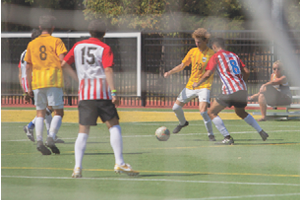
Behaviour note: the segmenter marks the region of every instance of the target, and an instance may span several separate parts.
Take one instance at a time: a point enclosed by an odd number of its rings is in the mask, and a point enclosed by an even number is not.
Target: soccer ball
[[[155,134],[156,138],[160,141],[167,141],[169,139],[170,135],[170,131],[164,126],[161,127],[160,126],[157,130],[156,128]]]

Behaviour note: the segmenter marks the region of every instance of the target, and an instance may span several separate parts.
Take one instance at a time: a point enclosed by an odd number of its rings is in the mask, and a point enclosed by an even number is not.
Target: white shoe
[[[115,173],[121,174],[119,173],[125,173],[129,176],[135,176],[139,174],[139,172],[133,170],[131,166],[128,164],[121,165],[115,164],[114,169]]]
[[[82,171],[80,167],[76,167],[73,171],[72,176],[72,178],[81,178],[82,176]]]

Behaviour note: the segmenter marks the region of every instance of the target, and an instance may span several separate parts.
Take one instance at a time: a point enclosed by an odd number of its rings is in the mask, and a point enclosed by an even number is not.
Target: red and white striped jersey
[[[75,64],[79,81],[79,87],[78,94],[79,100],[93,100],[102,99],[106,100],[111,99],[111,94],[110,89],[106,80],[104,69],[108,67],[112,67],[114,63],[113,60],[113,54],[110,47],[99,39],[91,37],[91,38],[78,42],[75,44],[65,57],[64,60],[70,65],[75,62]]]
[[[236,54],[228,51],[222,50],[220,50],[212,56],[208,64],[207,65],[206,70],[212,70],[216,69],[218,73],[223,84],[222,89],[222,93],[225,94],[231,94],[240,90],[247,90],[247,88],[246,84],[243,79],[243,76],[241,71],[241,67],[244,68],[245,66],[244,64]]]
[[[26,66],[27,62],[25,61],[24,60],[26,52],[26,50],[22,52],[19,63],[18,67],[21,68],[22,75],[21,76],[21,81],[23,82],[21,82],[23,90],[25,91],[23,92],[28,92],[28,82],[26,76],[27,78],[26,71]]]

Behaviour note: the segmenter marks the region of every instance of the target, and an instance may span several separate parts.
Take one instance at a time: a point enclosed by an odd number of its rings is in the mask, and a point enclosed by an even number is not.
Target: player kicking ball
[[[64,72],[68,73],[71,77],[79,82],[79,90],[78,94],[79,102],[78,106],[79,116],[79,132],[75,144],[75,165],[72,177],[74,178],[78,178],[82,177],[82,161],[86,147],[86,143],[90,132],[90,126],[94,126],[97,125],[97,119],[99,116],[106,125],[110,133],[110,143],[114,152],[115,162],[114,171],[117,173],[124,173],[130,176],[138,175],[140,173],[133,170],[130,165],[125,163],[123,157],[123,146],[121,130],[119,123],[119,117],[115,105],[118,105],[119,101],[116,95],[116,91],[114,86],[113,73],[113,54],[110,47],[101,41],[105,34],[106,30],[105,23],[99,20],[95,20],[90,23],[88,28],[91,36],[89,39],[78,42],[75,44],[66,56],[62,64]],[[71,67],[70,65],[75,62],[77,75]]]
[[[194,82],[192,87],[196,88],[205,81],[212,75],[215,69],[218,73],[223,84],[222,89],[222,94],[218,96],[209,109],[208,113],[212,121],[220,132],[224,137],[222,144],[232,144],[235,142],[227,130],[222,120],[218,115],[224,108],[234,106],[235,111],[238,116],[255,129],[260,135],[263,141],[265,141],[269,135],[263,130],[252,116],[245,111],[245,107],[247,106],[247,89],[246,82],[249,76],[249,71],[242,62],[237,55],[231,52],[225,50],[225,40],[221,38],[217,38],[212,41],[212,48],[216,53],[212,57],[207,65],[205,74],[202,77],[199,82]]]

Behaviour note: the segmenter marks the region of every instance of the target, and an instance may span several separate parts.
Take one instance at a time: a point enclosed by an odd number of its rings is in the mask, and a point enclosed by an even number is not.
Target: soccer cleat
[[[64,143],[64,140],[61,139],[56,136],[55,135],[55,139],[54,142],[57,143]]]
[[[268,137],[270,136],[263,130],[262,129],[259,133],[263,141],[266,141],[267,140],[267,136]]]
[[[50,148],[52,152],[56,154],[60,154],[60,152],[58,148],[56,146],[54,142],[53,138],[48,136],[47,138],[46,145],[46,146]]]
[[[29,129],[28,126],[29,125],[25,125],[23,128],[24,131],[29,139],[33,142],[35,142],[33,131],[33,129]]]
[[[72,178],[81,178],[82,176],[82,171],[80,167],[76,167],[73,171],[72,176]]]
[[[177,133],[181,131],[180,130],[184,127],[188,126],[189,124],[189,123],[187,120],[184,125],[180,125],[180,123],[173,131],[173,133]]]
[[[233,138],[229,135],[225,137],[224,138],[221,143],[217,143],[217,144],[228,145],[233,145],[234,143],[234,142]]]
[[[210,141],[216,141],[215,136],[214,135],[210,135],[208,136],[209,140]]]
[[[41,152],[43,156],[44,155],[51,155],[51,151],[44,145],[42,141],[37,141],[37,150]]]
[[[125,173],[129,176],[135,176],[139,174],[139,172],[133,170],[131,166],[128,164],[121,165],[115,164],[114,169],[115,173],[121,174],[119,173]]]

